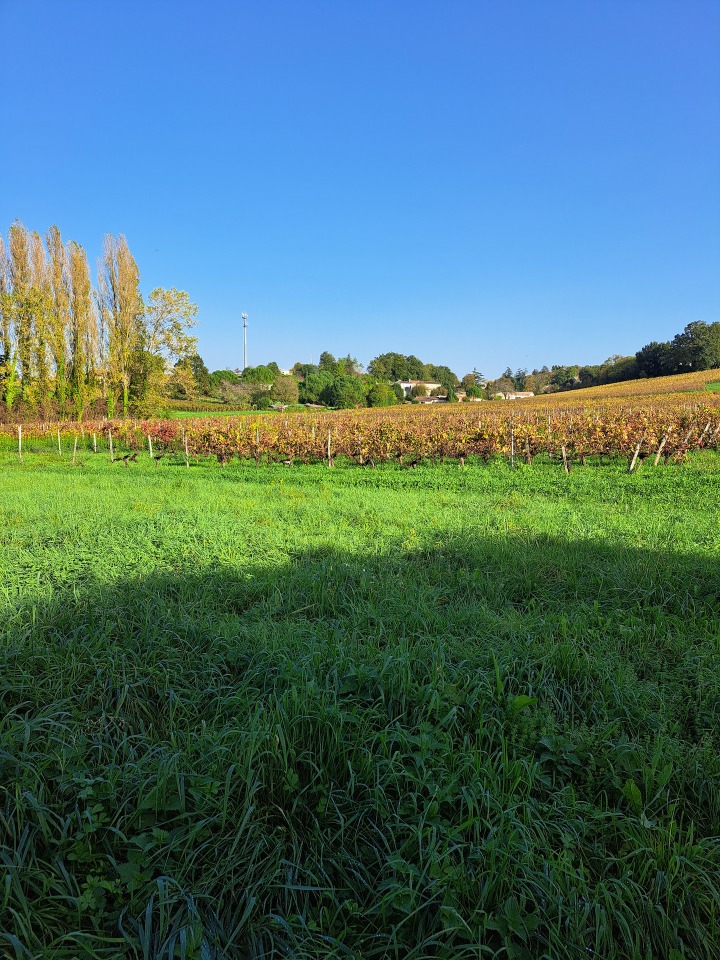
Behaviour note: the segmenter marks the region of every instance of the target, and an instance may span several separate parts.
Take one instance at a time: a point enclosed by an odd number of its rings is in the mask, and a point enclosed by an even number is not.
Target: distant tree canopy
[[[368,366],[368,373],[379,380],[390,382],[417,380],[431,382],[436,382],[449,389],[459,386],[460,382],[457,376],[449,367],[442,365],[426,364],[413,355],[403,355],[399,353],[387,353],[374,358]]]
[[[399,399],[393,387],[386,383],[382,382],[377,382],[369,389],[367,400],[370,407],[384,407],[393,405],[398,403]]]
[[[332,383],[322,392],[323,403],[341,409],[348,409],[367,405],[367,397],[365,384],[362,379],[352,376],[340,376],[333,379]]]
[[[241,376],[241,380],[246,383],[272,385],[279,373],[279,369],[276,364],[272,364],[276,369],[272,369],[270,365],[261,365],[254,367],[246,367]]]
[[[295,377],[286,375],[280,375],[275,380],[270,391],[270,395],[272,402],[286,405],[291,404],[297,404],[299,397],[299,389],[298,382]]]
[[[636,353],[635,358],[639,371],[646,376],[659,376],[701,370],[720,368],[720,322],[706,323],[702,321],[694,321],[688,325],[669,342],[660,342],[654,341],[646,345]]]
[[[210,395],[212,388],[211,376],[209,371],[202,358],[199,354],[195,353],[189,359],[189,363],[194,379],[197,393],[206,396]]]

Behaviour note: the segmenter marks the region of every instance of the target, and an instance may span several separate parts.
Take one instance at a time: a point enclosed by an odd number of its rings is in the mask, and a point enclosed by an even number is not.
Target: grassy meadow
[[[283,468],[140,460],[126,467],[86,452],[74,467],[68,455],[0,453],[0,604],[0,956],[23,958],[356,958],[712,960],[720,939],[720,457],[709,453],[628,475],[626,462],[564,471],[556,463],[467,465]]]

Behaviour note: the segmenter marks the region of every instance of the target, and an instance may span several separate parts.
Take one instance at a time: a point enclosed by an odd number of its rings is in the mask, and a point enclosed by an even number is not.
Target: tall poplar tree
[[[0,353],[5,358],[9,358],[12,352],[11,335],[11,317],[12,313],[9,280],[9,266],[3,238],[0,234]]]
[[[32,336],[35,382],[36,389],[31,396],[32,402],[37,403],[45,410],[51,398],[52,390],[50,371],[50,359],[48,345],[50,322],[52,308],[49,267],[42,239],[35,230],[30,237],[30,246],[32,273],[31,298],[32,310]]]
[[[117,384],[122,391],[123,415],[127,415],[133,353],[141,344],[143,306],[139,288],[139,271],[123,235],[116,238],[109,234],[105,238],[102,257],[99,262],[98,299],[107,347],[106,368],[109,385]],[[112,393],[108,390],[108,413],[112,415]]]
[[[65,415],[68,396],[68,364],[70,313],[69,274],[68,256],[58,227],[52,225],[46,235],[46,244],[49,258],[48,271],[50,306],[47,319],[47,339],[53,363],[55,380],[55,393],[60,409],[61,415]]]
[[[29,232],[20,221],[16,220],[11,225],[8,232],[9,272],[12,312],[12,330],[14,336],[19,374],[22,380],[22,393],[24,397],[29,390],[32,376],[33,320],[32,303],[32,269],[30,255],[30,239]]]
[[[81,419],[86,406],[91,397],[94,384],[98,342],[99,338],[97,320],[94,308],[89,265],[85,251],[77,242],[71,241],[67,248],[69,289],[69,383],[72,400],[78,420]]]

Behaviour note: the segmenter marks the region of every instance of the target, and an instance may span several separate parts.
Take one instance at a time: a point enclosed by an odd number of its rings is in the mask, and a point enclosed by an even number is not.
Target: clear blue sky
[[[528,0],[436,0],[257,0],[250,2],[119,0],[0,0],[2,114],[0,121],[0,229],[5,234],[14,217],[43,233],[52,223],[85,246],[94,263],[106,232],[125,234],[140,267],[143,293],[157,285],[185,289],[200,307],[199,349],[211,369],[242,364],[241,311],[249,313],[249,362],[316,360],[323,349],[368,360],[390,349],[451,366],[460,376],[475,367],[491,377],[510,367],[601,361],[612,353],[632,353],[650,339],[668,339],[692,320],[720,320],[720,3],[697,0]]]

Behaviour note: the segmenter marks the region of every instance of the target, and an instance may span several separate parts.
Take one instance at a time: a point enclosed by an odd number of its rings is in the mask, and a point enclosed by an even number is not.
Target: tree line
[[[186,368],[194,373],[177,399],[189,399],[197,394],[236,405],[261,409],[277,404],[313,404],[338,408],[393,405],[408,399],[399,382],[418,381],[410,392],[410,399],[431,393],[445,398],[449,401],[483,399],[520,392],[543,394],[679,372],[720,367],[720,324],[694,322],[667,344],[650,344],[631,356],[614,355],[598,365],[554,365],[531,370],[507,368],[497,379],[488,379],[476,368],[459,378],[448,366],[422,362],[418,357],[395,352],[381,354],[369,363],[366,370],[351,356],[337,358],[327,350],[321,353],[318,364],[296,362],[288,375],[283,375],[277,363],[273,362],[245,370],[209,372],[199,356],[191,357]],[[437,384],[428,390],[424,383]]]
[[[197,339],[188,332],[196,323],[197,308],[185,291],[157,287],[145,299],[140,290],[140,272],[124,236],[105,235],[94,284],[86,250],[75,241],[64,242],[58,226],[51,226],[43,238],[17,220],[9,228],[6,242],[0,234],[0,400],[8,412],[19,407],[33,414],[83,417],[87,410],[100,408],[108,415],[150,412],[175,371],[172,365],[196,353]]]
[[[670,341],[649,343],[630,356],[613,355],[600,365],[583,365],[579,364],[546,366],[529,371],[521,367],[514,372],[509,366],[498,379],[485,382],[484,393],[489,396],[498,393],[525,391],[537,394],[563,391],[624,381],[720,368],[720,322],[709,323],[694,321],[688,325]]]

